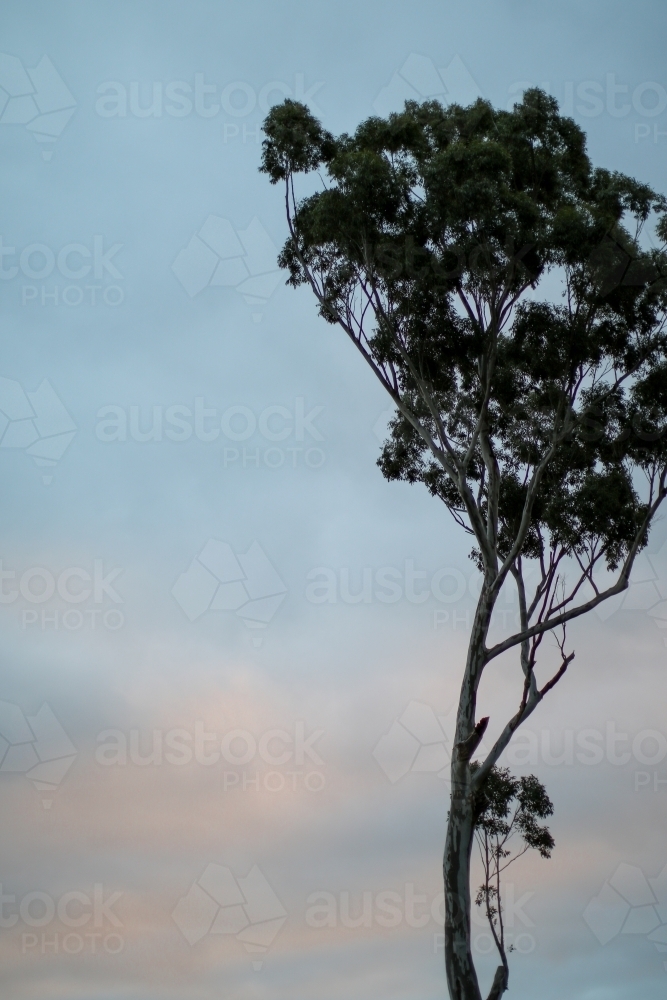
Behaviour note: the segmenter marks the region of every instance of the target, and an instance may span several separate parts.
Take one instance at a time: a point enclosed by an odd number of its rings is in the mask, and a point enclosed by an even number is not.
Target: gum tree
[[[469,107],[407,102],[402,113],[364,121],[353,135],[331,136],[302,104],[287,100],[267,115],[261,170],[283,186],[289,235],[279,259],[293,285],[310,287],[322,317],[345,333],[392,399],[396,411],[378,464],[387,479],[423,483],[471,538],[472,555],[483,576],[462,677],[451,769],[451,795],[444,856],[446,973],[451,1000],[482,1000],[470,944],[470,869],[478,801],[513,734],[564,676],[574,656],[566,644],[566,624],[627,588],[632,566],[667,490],[667,339],[665,334],[667,201],[641,182],[590,164],[583,133],[542,90],[532,89],[512,111],[501,111],[480,100]],[[516,710],[510,719],[493,720],[491,747],[481,760],[474,760],[488,721],[476,719],[476,703],[484,672],[503,653],[517,658]],[[494,643],[488,634],[493,611],[503,585],[516,588],[520,621],[516,632]],[[500,965],[488,996],[492,1000],[507,990],[507,967]],[[556,664],[542,643],[547,634],[555,638]],[[299,194],[299,175],[311,175]]]
[[[506,768],[493,767],[474,797],[474,825],[483,871],[483,881],[476,894],[475,904],[484,909],[493,939],[501,959],[490,996],[500,996],[507,988],[509,973],[507,952],[515,949],[513,945],[506,947],[501,890],[501,876],[509,866],[530,849],[537,850],[542,858],[549,858],[555,845],[549,829],[537,821],[553,814],[553,806],[543,786],[533,774],[516,779]],[[522,845],[514,854],[510,844],[517,834]],[[472,764],[473,776],[477,765]]]

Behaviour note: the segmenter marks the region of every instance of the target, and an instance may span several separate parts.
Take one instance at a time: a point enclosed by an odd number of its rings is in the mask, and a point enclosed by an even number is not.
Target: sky
[[[425,488],[385,482],[376,464],[391,407],[343,334],[320,320],[308,291],[287,288],[275,258],[287,234],[281,194],[258,170],[263,116],[286,95],[306,102],[332,133],[351,130],[366,117],[399,109],[407,97],[511,106],[527,85],[542,85],[586,131],[592,160],[665,190],[667,75],[664,65],[665,9],[659,2],[431,2],[155,2],[39,3],[4,3],[0,81],[2,351],[0,369],[0,465],[2,476],[0,739],[0,955],[5,994],[15,1000],[408,1000],[445,997],[441,917],[441,876],[452,721],[478,582],[465,538]],[[513,998],[600,1000],[664,997],[667,980],[667,679],[667,522],[658,523],[625,596],[570,628],[576,660],[504,758],[516,772],[538,774],[554,803],[552,860],[522,858],[507,877],[506,910]],[[486,677],[479,705],[498,734],[519,698],[518,664],[507,656]],[[488,931],[476,913],[472,943],[484,985],[495,969]],[[508,594],[493,627],[499,637],[510,628],[516,608]]]

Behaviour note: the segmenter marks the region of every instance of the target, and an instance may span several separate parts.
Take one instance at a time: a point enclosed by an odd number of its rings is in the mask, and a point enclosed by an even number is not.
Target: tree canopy
[[[481,99],[469,107],[407,102],[402,113],[367,120],[351,135],[331,136],[300,103],[289,100],[272,109],[266,121],[262,168],[274,183],[284,181],[290,235],[279,258],[293,285],[310,284],[325,320],[343,326],[398,407],[378,464],[387,478],[424,483],[474,538],[474,556],[494,592],[530,558],[541,564],[540,584],[527,606],[523,632],[535,626],[534,637],[573,614],[573,602],[588,583],[599,598],[596,570],[629,564],[646,541],[648,524],[664,493],[667,450],[667,337],[664,324],[667,301],[667,200],[648,186],[622,174],[591,166],[582,130],[542,90],[531,89],[513,111],[497,110]],[[320,171],[321,190],[299,198],[295,176]],[[576,585],[562,592],[564,559],[580,566]],[[537,294],[548,281],[549,294]]]

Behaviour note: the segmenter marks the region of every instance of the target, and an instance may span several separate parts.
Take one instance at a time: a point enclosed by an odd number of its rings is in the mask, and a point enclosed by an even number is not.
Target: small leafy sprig
[[[553,814],[553,805],[540,781],[533,775],[517,778],[506,768],[493,767],[475,798],[475,831],[484,873],[484,880],[477,891],[475,902],[477,906],[484,907],[491,931],[502,962],[504,973],[508,976],[507,952],[515,950],[513,943],[506,947],[501,896],[501,874],[529,849],[537,850],[542,858],[550,858],[555,842],[547,826],[538,822]],[[509,842],[516,838],[520,840],[515,849]],[[475,771],[480,765],[474,761],[470,768]]]

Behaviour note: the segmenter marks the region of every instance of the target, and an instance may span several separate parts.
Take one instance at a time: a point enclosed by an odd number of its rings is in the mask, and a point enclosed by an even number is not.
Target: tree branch
[[[559,625],[564,624],[592,610],[607,599],[627,589],[634,561],[653,517],[667,494],[664,483],[667,476],[667,466],[661,476],[660,486],[655,500],[650,506],[629,550],[620,574],[615,584],[597,594],[590,600],[579,606],[537,623],[511,636],[487,650],[486,663],[516,645],[531,637],[553,629]]]

